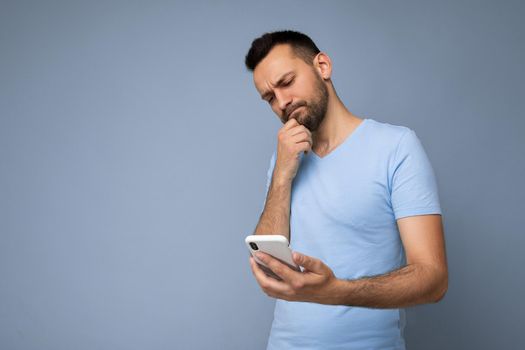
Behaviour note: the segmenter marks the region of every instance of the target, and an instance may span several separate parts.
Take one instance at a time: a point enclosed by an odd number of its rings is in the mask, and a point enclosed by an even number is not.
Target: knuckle
[[[303,288],[304,286],[304,282],[301,280],[296,280],[292,282],[292,286],[294,290],[298,290]]]

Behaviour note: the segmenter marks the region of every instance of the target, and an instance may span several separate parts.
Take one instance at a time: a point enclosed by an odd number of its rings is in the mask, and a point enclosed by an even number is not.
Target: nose
[[[275,92],[275,97],[277,98],[278,104],[279,107],[283,114],[283,116],[288,106],[292,101],[292,99],[290,95],[281,91],[280,92],[276,91]]]

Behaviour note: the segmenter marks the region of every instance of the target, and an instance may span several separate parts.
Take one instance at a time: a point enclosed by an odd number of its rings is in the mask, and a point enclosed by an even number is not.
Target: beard
[[[288,121],[292,113],[297,109],[304,106],[303,110],[297,112],[294,116],[298,123],[305,126],[311,133],[317,130],[324,119],[327,111],[328,101],[328,90],[322,79],[315,73],[316,80],[315,85],[317,93],[312,101],[308,103],[305,101],[300,101],[293,105],[289,106],[285,113],[286,119],[284,122]]]

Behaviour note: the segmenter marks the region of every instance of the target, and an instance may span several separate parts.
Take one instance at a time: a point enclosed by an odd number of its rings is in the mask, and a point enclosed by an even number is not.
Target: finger
[[[304,140],[308,141],[310,144],[310,150],[313,146],[313,138],[311,132],[307,128],[302,125],[298,125],[288,132],[293,134],[291,135],[293,136],[306,134],[306,138]],[[297,141],[301,141],[303,139],[296,139],[295,141],[297,144]],[[308,150],[304,152],[307,154]]]
[[[289,130],[294,127],[298,125],[300,125],[296,119],[292,118],[285,123],[284,124],[282,128],[284,130]]]
[[[300,275],[278,259],[268,254],[260,252],[257,255],[258,258],[262,260],[265,264],[270,269],[285,282],[289,285],[295,280],[300,277]]]
[[[261,267],[253,257],[251,257],[250,262],[252,271],[257,281],[264,293],[271,297],[276,298],[280,295],[285,295],[289,288],[284,282],[279,281],[272,277],[269,277],[261,268]]]
[[[301,152],[307,153],[308,152],[312,149],[312,146],[309,141],[302,141],[298,143],[296,143],[296,147],[297,147],[295,152],[298,154]]]
[[[254,258],[250,256],[250,265],[253,273],[258,283],[266,293],[266,290],[272,293],[285,293],[288,288],[285,282],[280,282],[273,278],[267,276],[264,272],[258,265]]]
[[[293,252],[293,258],[296,263],[297,264],[304,267],[310,271],[319,274],[323,274],[325,271],[326,273],[325,264],[320,260],[297,252]]]
[[[309,135],[305,132],[301,132],[303,133],[299,133],[292,137],[291,140],[296,143],[303,142],[303,141],[308,142],[311,144],[311,141]]]
[[[293,136],[302,132],[306,132],[307,134],[311,134],[310,130],[308,130],[304,125],[300,125],[300,124],[293,127],[289,130],[289,133]]]
[[[309,130],[305,129],[307,128],[301,127],[303,128],[295,128],[289,131],[288,132],[291,138],[292,137],[299,135],[303,135],[303,134],[309,137],[311,136]]]
[[[302,152],[306,152],[310,151],[312,146],[311,146],[310,142],[306,141],[304,141],[296,144],[297,150],[298,153]]]

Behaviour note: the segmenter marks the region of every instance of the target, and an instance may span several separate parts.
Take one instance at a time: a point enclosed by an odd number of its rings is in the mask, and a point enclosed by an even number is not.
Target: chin
[[[292,117],[297,120],[299,124],[304,125],[308,125],[310,120],[311,119],[309,115],[302,115],[300,112],[296,117]]]
[[[306,115],[307,116],[301,116],[295,119],[299,122],[298,123],[304,126],[309,130],[312,131],[312,125],[314,124],[312,119],[310,116]]]

